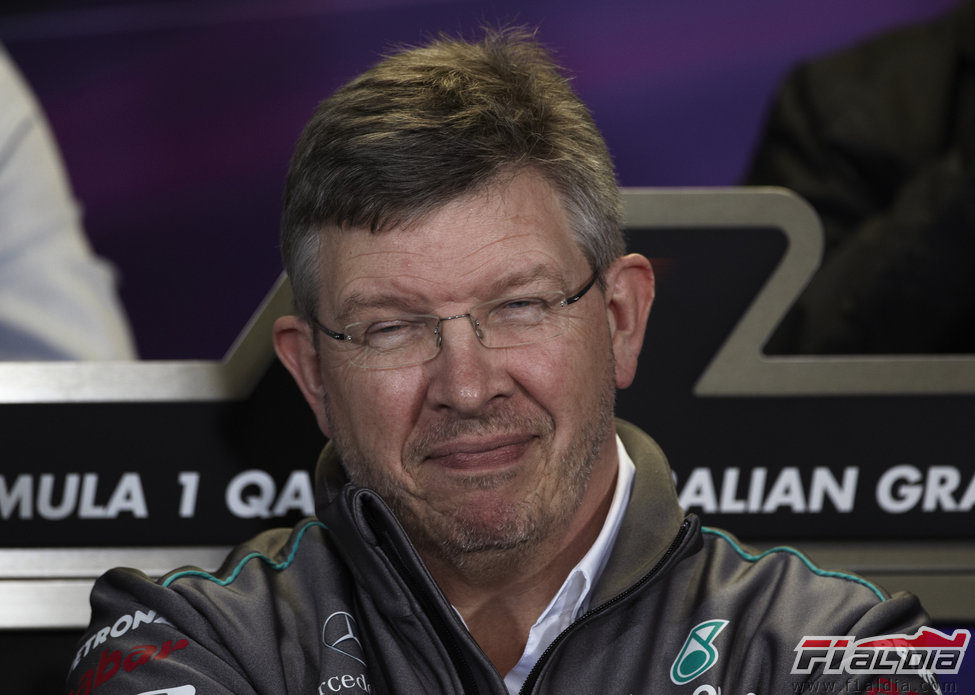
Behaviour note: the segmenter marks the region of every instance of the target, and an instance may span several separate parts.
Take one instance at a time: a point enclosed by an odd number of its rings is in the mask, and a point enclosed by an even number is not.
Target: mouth
[[[424,462],[448,469],[464,472],[483,472],[507,467],[517,462],[528,449],[534,438],[530,435],[518,434],[475,439],[461,439],[443,443],[434,447],[425,455]]]

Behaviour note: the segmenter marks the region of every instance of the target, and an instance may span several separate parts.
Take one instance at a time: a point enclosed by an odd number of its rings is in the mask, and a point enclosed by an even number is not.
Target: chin
[[[456,566],[463,566],[477,557],[495,557],[500,553],[509,553],[518,549],[531,549],[550,531],[550,524],[541,524],[524,504],[493,504],[483,499],[478,503],[466,504],[449,515],[437,515],[435,519],[428,519],[420,532],[426,542],[421,542],[443,559]]]

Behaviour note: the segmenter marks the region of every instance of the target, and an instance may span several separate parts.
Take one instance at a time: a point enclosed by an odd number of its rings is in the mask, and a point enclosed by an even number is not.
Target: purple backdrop
[[[718,185],[735,183],[743,171],[776,85],[790,65],[895,25],[930,17],[957,3],[953,0],[697,0],[516,2],[376,0],[209,2],[75,3],[73,8],[0,15],[0,37],[39,95],[61,145],[94,247],[119,267],[122,293],[143,358],[220,358],[279,272],[276,244],[280,192],[292,144],[317,102],[396,43],[413,43],[441,30],[469,32],[483,21],[538,25],[541,40],[557,52],[608,138],[623,185]]]

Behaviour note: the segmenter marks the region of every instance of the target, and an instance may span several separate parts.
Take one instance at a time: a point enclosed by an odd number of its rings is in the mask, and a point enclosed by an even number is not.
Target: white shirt
[[[602,528],[596,540],[581,560],[569,573],[562,586],[531,628],[525,649],[519,661],[504,679],[508,691],[513,695],[518,693],[531,670],[550,643],[580,615],[588,609],[592,590],[602,573],[615,542],[629,498],[635,471],[634,465],[617,435],[619,467],[613,499]]]
[[[112,267],[94,254],[82,230],[79,209],[72,196],[67,176],[53,137],[32,92],[4,50],[0,46],[0,360],[135,360],[135,348],[116,289]]]

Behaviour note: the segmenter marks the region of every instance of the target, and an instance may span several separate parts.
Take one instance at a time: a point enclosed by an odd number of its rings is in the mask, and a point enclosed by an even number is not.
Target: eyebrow
[[[346,324],[358,314],[366,310],[387,309],[391,312],[411,314],[422,314],[427,313],[416,308],[417,297],[406,297],[389,294],[367,294],[355,292],[342,300],[336,319]],[[564,289],[565,280],[563,274],[550,266],[539,263],[521,271],[504,275],[491,282],[483,296],[473,304],[505,296],[520,288],[539,281],[548,281]]]
[[[503,275],[490,284],[487,296],[481,298],[488,300],[505,295],[515,289],[540,281],[549,281],[563,289],[565,281],[564,275],[551,267],[543,264],[537,264],[529,268],[509,275]]]
[[[393,312],[410,314],[421,313],[412,308],[410,300],[390,295],[380,295],[370,296],[356,291],[343,300],[337,315],[338,320],[346,326],[358,314],[366,310],[387,309]]]

